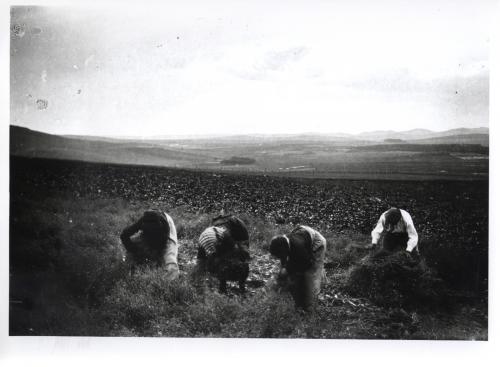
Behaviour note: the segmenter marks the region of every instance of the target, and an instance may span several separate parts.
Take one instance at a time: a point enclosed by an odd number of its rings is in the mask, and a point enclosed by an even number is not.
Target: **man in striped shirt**
[[[376,248],[380,243],[381,249],[374,255],[377,257],[391,252],[400,251],[404,251],[408,254],[418,254],[418,235],[410,215],[407,211],[395,208],[391,208],[382,214],[377,224],[371,233],[372,239],[371,247]]]
[[[123,230],[120,237],[123,244],[127,251],[126,260],[131,266],[132,273],[138,265],[154,265],[158,267],[165,267],[168,279],[172,280],[178,277],[179,271],[177,260],[178,254],[178,242],[176,228],[172,218],[166,213],[156,209],[145,211],[141,218],[137,221]]]
[[[219,280],[219,290],[226,293],[226,281],[231,280],[238,281],[241,292],[245,292],[245,282],[249,272],[248,260],[250,259],[249,250],[249,236],[245,225],[238,217],[231,215],[225,215],[214,218],[211,226],[205,229],[200,236],[198,242],[198,246],[197,265],[195,271],[196,276],[202,274],[207,271],[217,276]]]
[[[283,285],[291,291],[297,306],[302,307],[307,310],[311,309],[320,291],[322,279],[324,278],[324,262],[326,250],[326,239],[316,230],[308,226],[298,225],[290,234],[277,236],[271,240],[270,249],[271,254],[279,259],[281,263],[281,268],[278,277],[278,282]]]

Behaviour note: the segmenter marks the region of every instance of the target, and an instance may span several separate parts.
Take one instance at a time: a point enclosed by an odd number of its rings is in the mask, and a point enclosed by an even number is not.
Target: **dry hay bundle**
[[[355,296],[365,297],[380,305],[387,306],[395,306],[411,308],[434,308],[444,305],[446,300],[443,282],[425,263],[424,259],[415,259],[402,252],[397,252],[381,257],[369,257],[349,269],[345,283],[345,291]]]

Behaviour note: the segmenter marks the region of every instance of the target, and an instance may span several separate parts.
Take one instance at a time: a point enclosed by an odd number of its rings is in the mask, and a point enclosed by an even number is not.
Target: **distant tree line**
[[[388,143],[392,144],[397,143],[406,143],[405,141],[401,139],[389,138],[388,139],[384,139],[384,143]]]
[[[232,156],[231,158],[224,160],[223,159],[220,163],[223,165],[248,165],[255,164],[256,160],[252,158]]]
[[[420,152],[443,153],[468,153],[489,154],[489,147],[486,147],[479,144],[377,144],[375,145],[360,146],[353,148],[353,150],[364,151],[415,151]]]

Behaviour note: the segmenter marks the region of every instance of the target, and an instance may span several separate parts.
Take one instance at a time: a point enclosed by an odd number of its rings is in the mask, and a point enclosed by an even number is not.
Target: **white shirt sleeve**
[[[172,218],[166,213],[165,213],[168,222],[169,228],[169,236],[170,244],[169,242],[164,256],[165,264],[177,264],[178,252],[178,242],[176,228]]]
[[[385,219],[385,211],[380,217],[376,226],[371,233],[372,239],[372,244],[377,244],[384,229]]]
[[[401,210],[403,219],[405,223],[407,232],[409,239],[408,239],[406,251],[410,252],[417,246],[418,242],[418,235],[413,223],[412,219],[409,213],[405,211]]]
[[[176,245],[178,244],[178,240],[177,235],[176,228],[172,218],[166,213],[164,214],[166,215],[169,227],[169,237]]]

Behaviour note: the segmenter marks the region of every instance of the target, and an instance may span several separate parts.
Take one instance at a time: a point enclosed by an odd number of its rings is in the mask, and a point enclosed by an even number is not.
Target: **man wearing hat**
[[[297,306],[301,307],[307,310],[311,309],[320,291],[322,280],[324,276],[324,261],[326,250],[326,239],[316,230],[310,227],[303,225],[299,225],[288,234],[276,236],[271,240],[270,249],[270,253],[281,261],[281,268],[278,277],[278,282],[290,290]]]
[[[371,233],[372,239],[371,248],[376,248],[380,243],[381,249],[375,256],[397,251],[404,251],[408,254],[418,254],[418,235],[413,223],[412,219],[409,213],[403,209],[391,208],[380,216],[377,224]]]

